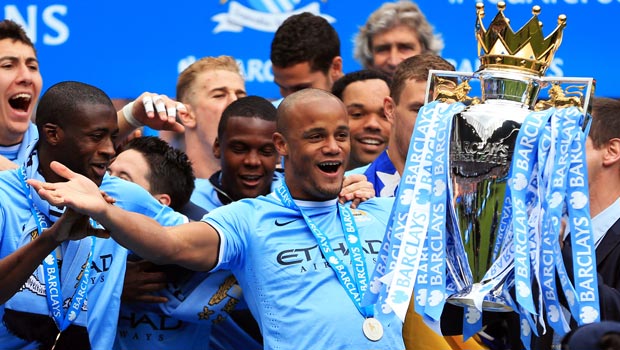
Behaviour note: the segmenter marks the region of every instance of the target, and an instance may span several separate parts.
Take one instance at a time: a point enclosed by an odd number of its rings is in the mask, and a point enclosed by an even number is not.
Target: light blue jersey
[[[38,131],[34,123],[30,123],[28,128],[24,135],[22,140],[19,144],[11,146],[0,146],[0,156],[3,156],[8,159],[19,165],[23,163],[31,152],[36,144],[38,140]]]
[[[87,328],[92,349],[111,349],[114,341],[126,263],[127,250],[111,239],[95,238],[93,259],[91,264],[87,296],[87,300],[74,323]],[[0,172],[0,258],[6,257],[21,245],[36,237],[37,228],[20,176],[20,169]],[[143,214],[153,218],[163,225],[177,225],[188,221],[185,217],[162,205],[140,186],[106,175],[100,188],[108,194],[116,199],[116,205],[126,210]],[[13,310],[50,315],[46,299],[45,283],[41,265],[33,274],[18,293],[3,306]],[[82,240],[62,243],[61,285],[63,302],[68,305],[73,294],[76,278],[70,271],[81,270],[84,260],[76,258],[85,242],[90,248],[91,236]],[[0,342],[3,348],[12,349],[33,348],[33,344],[29,344],[8,333],[7,329],[3,323],[0,327]]]
[[[190,200],[200,207],[201,207],[209,212],[223,205],[218,196],[216,191],[211,183],[209,179],[201,178],[195,178],[195,188],[191,196]]]
[[[247,308],[235,279],[229,271],[220,271],[212,273],[187,271],[177,266],[170,266],[169,274],[178,277],[176,283],[169,283],[167,288],[156,295],[167,297],[169,301],[163,304],[135,303],[123,303],[119,318],[117,337],[114,348],[135,350],[142,349],[204,349],[240,349],[255,350],[262,349],[261,345],[241,329],[228,315],[232,311]]]
[[[382,323],[385,333],[380,341],[372,342],[365,337],[362,330],[364,319],[340,283],[335,273],[323,257],[312,234],[299,212],[285,207],[274,193],[254,199],[245,199],[217,209],[202,219],[217,229],[221,236],[220,255],[216,269],[230,269],[237,278],[248,304],[261,329],[266,349],[404,349],[402,338],[402,323],[393,313],[387,316],[375,307],[375,315]],[[369,271],[373,271],[394,198],[381,198],[368,200],[352,211],[356,222]],[[331,241],[331,247],[339,258],[350,268],[351,260],[336,207],[336,200],[324,202],[295,201]]]

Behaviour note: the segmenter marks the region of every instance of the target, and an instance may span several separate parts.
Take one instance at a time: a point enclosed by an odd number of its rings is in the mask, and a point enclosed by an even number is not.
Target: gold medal
[[[373,341],[377,341],[381,339],[383,335],[383,328],[381,323],[375,318],[366,318],[363,323],[362,329],[364,334],[369,340]]]

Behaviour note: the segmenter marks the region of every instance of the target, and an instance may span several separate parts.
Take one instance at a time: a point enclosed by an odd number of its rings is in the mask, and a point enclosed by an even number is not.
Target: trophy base
[[[456,293],[447,298],[447,302],[460,307],[475,307],[473,295],[475,290],[479,289],[482,285],[479,283],[475,283],[474,285],[461,292]],[[482,305],[483,311],[500,312],[511,312],[513,310],[508,304],[504,297],[491,294],[487,294],[484,298]]]

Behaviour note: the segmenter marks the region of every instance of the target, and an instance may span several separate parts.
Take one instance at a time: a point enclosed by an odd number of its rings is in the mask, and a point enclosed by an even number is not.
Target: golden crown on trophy
[[[533,6],[532,10],[533,16],[522,28],[515,33],[510,26],[509,19],[505,17],[503,12],[506,6],[501,0],[497,5],[499,11],[486,30],[482,21],[484,14],[484,4],[480,2],[476,4],[477,13],[476,32],[478,44],[478,53],[481,63],[481,70],[486,68],[515,70],[540,76],[544,75],[552,60],[561,42],[562,32],[566,25],[566,15],[558,15],[558,25],[550,35],[544,37],[542,31],[542,23],[537,19],[541,11],[540,6]]]

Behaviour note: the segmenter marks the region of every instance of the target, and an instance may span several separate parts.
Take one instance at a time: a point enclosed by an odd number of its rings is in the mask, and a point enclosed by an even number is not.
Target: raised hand
[[[148,92],[144,92],[135,100],[124,107],[121,112],[125,120],[129,124],[136,128],[145,125],[157,130],[168,130],[178,132],[183,132],[184,128],[181,124],[177,122],[177,114],[188,113],[188,109],[184,104],[171,99],[167,96]]]

